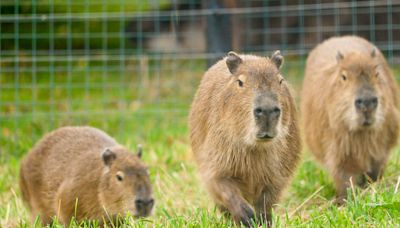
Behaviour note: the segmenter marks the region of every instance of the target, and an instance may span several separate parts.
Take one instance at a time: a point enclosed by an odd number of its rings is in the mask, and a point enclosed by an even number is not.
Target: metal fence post
[[[223,0],[206,0],[204,3],[204,9],[211,9],[213,13],[206,16],[206,30],[205,28],[206,36],[206,43],[207,47],[206,49],[208,54],[216,54],[207,60],[207,65],[210,66],[216,62],[219,58],[218,55],[222,55],[226,53],[232,49],[232,30],[231,15],[223,13],[221,13],[220,9],[224,8]]]

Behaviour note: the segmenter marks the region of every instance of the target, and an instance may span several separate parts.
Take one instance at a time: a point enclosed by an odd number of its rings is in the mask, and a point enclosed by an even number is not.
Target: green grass
[[[57,127],[67,125],[90,125],[103,129],[129,148],[135,150],[137,142],[143,144],[144,150],[143,158],[149,166],[156,200],[156,205],[153,215],[147,219],[136,220],[131,217],[125,218],[128,224],[143,227],[147,226],[164,227],[228,227],[233,225],[230,219],[217,211],[198,178],[188,139],[187,114],[195,88],[201,75],[200,70],[183,75],[177,84],[174,77],[165,75],[161,81],[165,96],[180,103],[157,102],[157,99],[144,99],[134,92],[123,92],[122,101],[137,100],[143,102],[135,109],[116,106],[108,110],[96,103],[96,98],[103,99],[102,91],[90,90],[82,104],[75,106],[77,113],[69,115],[58,115],[65,110],[55,105],[53,115],[31,115],[29,107],[18,117],[12,117],[14,113],[1,109],[1,113],[6,113],[13,118],[0,116],[0,227],[30,226],[29,212],[22,202],[18,182],[20,160],[42,135]],[[292,181],[281,200],[274,210],[274,223],[280,227],[325,227],[397,227],[400,223],[400,189],[397,189],[400,179],[400,147],[397,147],[393,152],[382,181],[371,185],[365,189],[349,189],[349,201],[346,206],[338,208],[332,202],[335,193],[332,180],[322,168],[316,164],[306,148],[303,151],[302,161]],[[296,67],[285,70],[296,92],[301,86],[302,70]],[[2,102],[13,101],[15,91],[1,89],[0,108],[4,108]],[[85,89],[81,88],[73,92],[72,102],[85,94]],[[0,75],[0,85],[13,83],[13,79]],[[56,99],[62,99],[66,92],[61,88],[58,95],[54,94]],[[45,75],[37,84],[49,85]],[[108,99],[112,101],[120,98],[118,92]],[[84,84],[84,78],[75,78],[78,85]],[[176,90],[176,84],[186,88],[183,92]],[[37,112],[47,112],[47,108],[36,107]],[[37,101],[44,101],[47,96],[38,96]],[[76,226],[88,227],[91,225],[87,222]],[[148,94],[152,92],[146,86],[143,93]],[[28,80],[19,82],[19,86],[31,82]],[[64,83],[61,78],[55,85]],[[20,91],[21,98],[25,96],[23,91]],[[153,79],[149,77],[149,86]],[[123,80],[134,80],[127,77]]]

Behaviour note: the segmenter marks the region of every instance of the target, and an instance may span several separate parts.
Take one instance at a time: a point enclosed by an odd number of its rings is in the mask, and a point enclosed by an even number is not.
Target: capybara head
[[[337,54],[337,66],[335,81],[336,88],[332,89],[335,91],[331,98],[333,101],[335,108],[331,110],[331,121],[342,120],[347,125],[350,130],[357,130],[372,127],[380,124],[384,113],[384,98],[380,86],[381,82],[378,62],[375,50],[371,50],[370,54],[358,53],[351,53],[344,55],[339,52]],[[335,125],[340,123],[331,123]]]
[[[140,146],[137,155],[133,155],[123,147],[117,146],[118,147],[106,148],[101,155],[105,166],[100,185],[99,196],[105,208],[110,215],[117,216],[118,214],[124,216],[124,213],[128,212],[137,217],[144,217],[150,215],[151,212],[154,205],[154,200],[152,196],[152,190],[150,182],[148,169],[140,159],[142,152]]]
[[[269,58],[264,58],[250,55],[240,56],[233,52],[229,52],[225,62],[231,75],[230,84],[223,90],[224,110],[228,115],[234,116],[232,125],[236,125],[235,133],[240,132],[248,144],[252,144],[271,141],[275,138],[280,135],[282,119],[287,119],[285,100],[289,92],[286,83],[279,70],[283,62],[283,58],[278,50]]]

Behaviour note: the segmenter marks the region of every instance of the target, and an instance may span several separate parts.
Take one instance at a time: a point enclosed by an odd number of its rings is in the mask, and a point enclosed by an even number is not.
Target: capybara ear
[[[277,50],[272,54],[271,59],[274,64],[275,64],[278,69],[280,69],[282,67],[284,59],[280,51],[281,50]]]
[[[343,55],[340,51],[338,51],[336,56],[337,62],[341,62],[339,61],[343,60],[344,56]]]
[[[138,158],[141,158],[142,156],[142,145],[140,144],[138,144],[137,149],[137,154]]]
[[[232,51],[231,50],[228,54],[228,58],[226,59],[226,63],[231,74],[235,74],[239,65],[242,63],[242,59],[236,53]]]
[[[111,166],[112,162],[116,159],[116,154],[108,148],[106,148],[102,154],[102,157],[104,162],[106,166]]]
[[[375,58],[376,54],[376,51],[374,47],[373,50],[371,52],[371,57],[374,58]]]

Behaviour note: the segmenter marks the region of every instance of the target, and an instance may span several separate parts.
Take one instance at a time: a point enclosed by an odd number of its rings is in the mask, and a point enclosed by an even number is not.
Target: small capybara
[[[279,69],[283,62],[283,58],[278,50],[270,58],[251,55],[240,55],[229,51],[228,56],[213,65],[204,75],[191,107],[189,119],[190,137],[192,149],[197,163],[200,175],[209,193],[221,210],[228,211],[236,222],[249,226],[253,217],[258,223],[265,222],[270,223],[272,205],[278,202],[279,196],[291,177],[298,162],[301,148],[296,113],[295,103],[288,86]]]
[[[398,120],[397,102],[398,90],[395,80],[384,57],[378,48],[363,38],[352,36],[330,38],[317,46],[309,54],[306,65],[301,106],[307,144],[314,155],[328,170],[335,180],[337,194],[336,199],[337,204],[344,204],[347,194],[346,190],[353,180],[355,184],[364,185],[367,180],[376,181],[382,174],[390,152],[397,142],[399,125]]]
[[[78,220],[96,220],[102,223],[106,220],[106,223],[116,221],[118,216],[124,216],[128,213],[138,217],[148,216],[153,208],[154,202],[147,166],[140,160],[141,154],[141,148],[136,156],[119,144],[112,138],[102,131],[91,127],[63,127],[48,134],[35,145],[22,162],[20,173],[20,186],[23,198],[31,210],[33,220],[39,214],[44,225],[52,223],[52,217],[56,216],[62,224],[69,224],[72,217]]]

